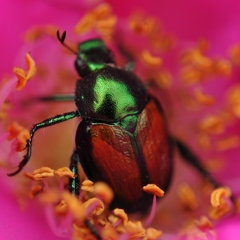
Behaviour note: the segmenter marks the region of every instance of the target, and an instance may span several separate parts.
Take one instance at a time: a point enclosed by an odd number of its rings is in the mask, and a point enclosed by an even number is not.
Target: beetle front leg
[[[28,162],[31,157],[32,151],[32,143],[35,132],[39,129],[54,125],[71,119],[76,117],[80,116],[78,111],[73,111],[71,112],[66,113],[58,115],[57,115],[53,117],[46,119],[43,121],[39,123],[34,125],[30,131],[30,136],[29,140],[27,140],[26,146],[27,152],[25,156],[24,154],[23,160],[19,163],[18,168],[15,172],[6,175],[11,176],[13,176],[19,173]]]
[[[74,178],[72,179],[71,177],[69,180],[69,190],[71,194],[76,196],[79,197],[80,189],[80,178],[79,174],[78,167],[79,158],[77,150],[75,149],[71,157],[70,167],[69,167],[72,172],[74,173]]]
[[[199,159],[187,146],[180,141],[176,139],[174,139],[176,145],[181,155],[186,162],[191,165],[206,179],[216,188],[220,187],[222,185],[214,179],[211,175],[204,167]]]

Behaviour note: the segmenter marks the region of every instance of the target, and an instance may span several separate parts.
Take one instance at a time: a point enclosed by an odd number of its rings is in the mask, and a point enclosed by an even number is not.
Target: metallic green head
[[[115,64],[113,53],[109,50],[101,39],[92,39],[80,43],[78,46],[78,53],[77,58],[75,61],[75,66],[77,71],[81,77],[84,77],[93,72],[96,70],[103,68],[107,64]]]

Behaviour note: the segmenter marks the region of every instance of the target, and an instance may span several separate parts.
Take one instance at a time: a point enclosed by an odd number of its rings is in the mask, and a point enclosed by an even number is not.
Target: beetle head
[[[78,45],[78,52],[77,57],[75,61],[75,67],[78,73],[81,77],[83,77],[89,74],[94,71],[102,68],[107,64],[113,64],[115,63],[113,55],[113,53],[109,50],[101,39],[92,39],[83,42]]]

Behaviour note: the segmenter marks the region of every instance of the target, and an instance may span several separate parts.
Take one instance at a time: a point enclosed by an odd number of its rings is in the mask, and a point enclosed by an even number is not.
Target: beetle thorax
[[[94,120],[97,120],[109,122],[115,122],[127,116],[139,113],[144,107],[147,101],[147,94],[145,88],[141,82],[133,73],[120,69],[113,67],[107,66],[91,74],[77,82],[76,93],[76,97],[75,101],[79,111],[82,117]]]

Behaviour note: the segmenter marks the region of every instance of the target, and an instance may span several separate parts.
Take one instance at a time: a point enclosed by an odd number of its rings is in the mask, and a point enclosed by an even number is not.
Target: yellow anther
[[[90,12],[91,13],[87,13],[85,16],[84,15],[81,19],[76,25],[74,28],[75,33],[79,34],[83,34],[88,32],[92,30],[94,26],[95,22],[95,18],[94,14]]]
[[[196,220],[194,221],[197,227],[202,230],[204,231],[208,229],[212,229],[213,228],[213,224],[212,223],[206,216],[203,216],[199,219],[201,220]]]
[[[232,66],[230,61],[223,59],[219,59],[221,60],[216,60],[214,63],[215,70],[215,74],[221,75],[227,77],[229,77],[232,73]]]
[[[81,189],[81,190],[89,192],[94,192],[93,182],[89,180],[85,180],[82,182]]]
[[[72,215],[74,219],[77,223],[82,223],[84,220],[86,215],[84,206],[83,205],[76,197],[67,192],[63,192],[65,193],[62,193],[62,199],[67,205],[68,210]]]
[[[37,169],[30,175],[27,176],[31,177],[32,175],[32,179],[36,181],[39,181],[43,179],[43,178],[52,177],[54,176],[54,170],[48,167],[43,167],[38,169]]]
[[[220,188],[219,188],[213,191],[211,195],[211,202],[212,206],[216,208],[219,207],[220,207],[222,198],[224,197],[228,198],[230,197],[232,193],[230,189],[231,188],[226,187],[222,187]]]
[[[165,70],[160,71],[162,72],[157,73],[157,74],[154,80],[159,87],[165,89],[166,89],[172,86],[172,83],[173,79],[171,73]]]
[[[145,230],[142,226],[141,222],[139,222],[139,221],[135,223],[130,221],[128,221],[126,228],[126,229],[130,236],[128,237],[131,239],[136,239],[141,238],[145,236]]]
[[[56,215],[61,216],[65,216],[68,211],[68,208],[67,204],[64,200],[60,200],[62,201],[56,206],[55,211]]]
[[[113,214],[121,219],[124,226],[126,226],[128,221],[128,216],[123,209],[119,209],[117,208],[113,210]]]
[[[163,197],[164,195],[164,191],[157,186],[158,185],[153,184],[149,184],[145,186],[142,188],[145,192],[152,194],[153,194],[159,197]]]
[[[18,78],[18,82],[16,88],[17,90],[21,90],[26,84],[26,82],[32,78],[35,75],[36,71],[36,67],[35,62],[32,57],[31,57],[29,53],[27,53],[26,56],[27,71],[25,74],[25,71],[23,69],[16,67],[13,69],[13,71],[17,77]]]
[[[74,178],[74,173],[67,167],[62,167],[64,168],[60,168],[54,171],[54,175],[61,177],[65,176],[69,178]]]
[[[97,19],[99,19],[97,20],[103,19],[109,16],[112,12],[112,10],[111,5],[110,5],[106,3],[101,3],[103,4],[98,5],[92,12],[96,18]]]
[[[112,10],[110,5],[106,3],[103,3],[98,6],[94,9],[85,14],[77,24],[74,29],[75,33],[81,34],[86,33],[92,30],[96,30],[97,31],[105,38],[111,38],[112,33],[114,32],[115,26],[117,22],[117,18],[116,15],[112,14]]]
[[[197,69],[194,67],[190,65],[185,65],[187,66],[183,67],[180,74],[181,74],[181,77],[184,82],[189,84],[193,84],[199,82],[203,79],[204,74],[198,69]]]
[[[9,141],[14,139],[15,137],[17,141],[16,150],[16,151],[20,152],[21,151],[26,147],[26,141],[30,139],[30,135],[29,131],[21,126],[16,122],[13,122],[8,128],[7,130],[9,133],[8,139]]]
[[[30,199],[32,199],[39,193],[43,191],[43,186],[37,185],[35,186],[33,186],[30,191],[28,195]]]
[[[238,44],[234,45],[230,48],[230,55],[231,59],[234,63],[235,64],[238,66],[240,66],[240,45]]]
[[[240,140],[239,136],[231,136],[233,137],[228,137],[224,139],[217,141],[216,145],[216,149],[219,151],[225,151],[230,149],[235,148],[240,146]]]
[[[148,228],[146,231],[146,240],[155,240],[159,239],[162,235],[163,234],[162,231],[157,230],[153,228]]]
[[[103,203],[100,199],[96,198],[92,198],[83,203],[83,205],[85,209],[90,208],[93,206],[94,208],[91,212],[92,215],[99,215],[103,212],[105,208]]]
[[[205,117],[198,125],[199,129],[203,132],[209,134],[220,134],[224,132],[225,130],[225,125],[224,121],[221,117],[214,115],[210,115],[212,116]]]
[[[231,208],[227,202],[223,199],[221,201],[221,205],[219,207],[215,208],[212,209],[209,214],[210,218],[214,220],[218,220],[222,218],[224,216],[231,211]]]
[[[202,92],[202,90],[198,89],[195,92],[195,96],[197,101],[202,104],[205,105],[206,105],[210,106],[214,104],[216,100],[215,99],[213,96],[207,95]]]
[[[49,36],[56,37],[56,33],[58,29],[59,28],[53,25],[45,25],[47,26],[42,26],[30,28],[25,34],[24,37],[26,41],[36,41],[37,39],[48,35]]]
[[[229,106],[236,117],[240,118],[240,85],[235,85],[237,86],[232,87],[229,92],[227,97],[228,99]]]
[[[193,211],[197,209],[199,206],[197,198],[195,194],[192,189],[187,185],[185,184],[180,186],[178,191],[178,195],[180,199],[180,201],[183,206],[184,207]]]
[[[130,19],[129,24],[130,28],[133,32],[137,34],[145,35],[154,34],[152,33],[158,34],[159,27],[155,18],[151,17],[148,17],[144,18],[143,16],[139,15],[133,15]]]
[[[162,60],[161,58],[152,56],[148,50],[144,50],[143,52],[142,50],[141,56],[144,63],[151,67],[158,67],[162,64]]]
[[[105,203],[108,204],[110,204],[113,199],[114,195],[113,190],[104,182],[96,182],[94,185],[94,191],[95,195]]]
[[[197,137],[198,143],[200,147],[204,150],[206,150],[210,148],[211,144],[209,135],[205,133],[202,132],[198,134]]]

